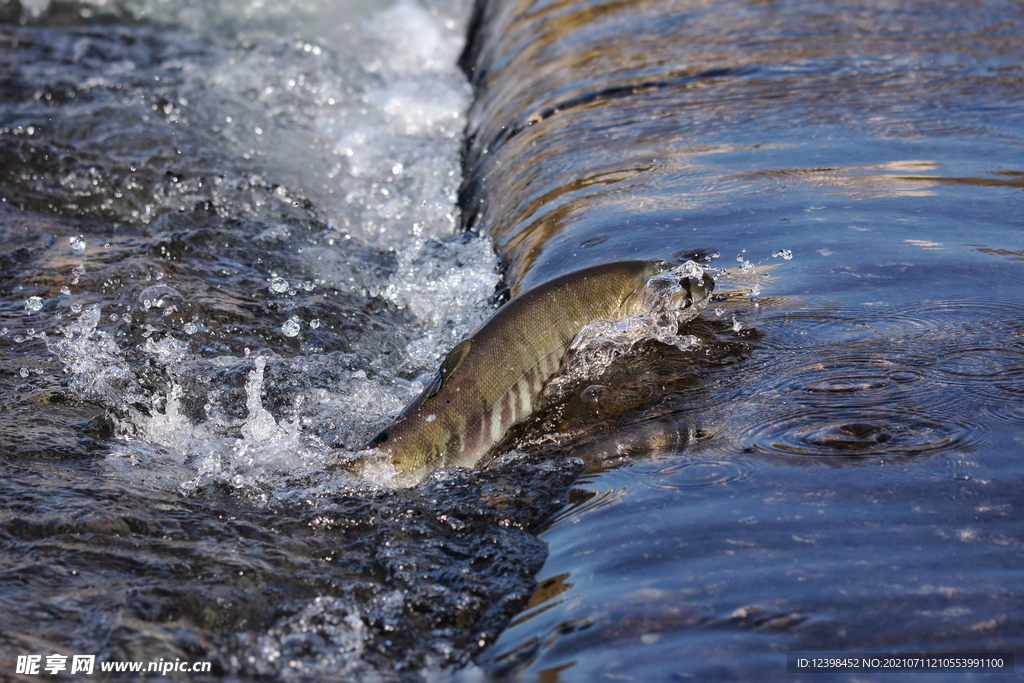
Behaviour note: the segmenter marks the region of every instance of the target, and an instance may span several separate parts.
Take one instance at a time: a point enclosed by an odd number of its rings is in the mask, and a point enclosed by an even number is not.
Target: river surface
[[[1024,163],[1024,5],[1018,2],[525,2],[326,2],[28,2],[0,7],[0,306],[0,679],[40,680],[16,673],[18,656],[84,653],[102,661],[209,661],[210,674],[171,673],[172,680],[786,680],[786,652],[1024,652]],[[717,298],[674,344],[610,338],[611,365],[582,365],[541,412],[511,435],[488,469],[437,471],[416,488],[395,488],[385,468],[361,480],[336,467],[416,394],[446,351],[488,317],[506,296],[575,268],[621,258],[677,257],[716,267]],[[815,680],[884,680],[885,674],[815,674]]]

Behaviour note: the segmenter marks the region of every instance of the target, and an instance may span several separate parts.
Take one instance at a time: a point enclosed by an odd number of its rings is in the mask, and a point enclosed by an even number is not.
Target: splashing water
[[[249,492],[292,470],[322,467],[334,458],[331,445],[355,446],[417,390],[411,378],[433,369],[442,354],[487,317],[499,279],[496,260],[486,237],[456,234],[459,141],[470,90],[454,64],[463,40],[447,11],[405,0],[350,22],[340,22],[319,41],[264,36],[254,47],[234,48],[244,33],[221,33],[229,23],[200,21],[196,26],[216,36],[219,45],[173,44],[164,51],[196,49],[210,68],[188,67],[169,78],[159,61],[139,67],[156,73],[138,88],[145,93],[154,81],[168,84],[154,107],[175,130],[177,152],[191,144],[225,152],[218,177],[175,166],[156,182],[155,166],[119,159],[108,173],[99,146],[89,176],[117,186],[96,205],[91,182],[83,184],[74,209],[147,226],[166,265],[187,257],[204,279],[130,255],[130,243],[105,238],[105,255],[92,251],[93,236],[76,231],[63,239],[81,259],[61,289],[60,308],[80,315],[46,346],[66,369],[69,394],[109,410],[118,444],[110,455],[111,468],[132,480],[165,466],[182,491],[196,495],[218,481]],[[256,221],[255,238],[230,234],[218,220],[198,227],[175,217],[197,199],[225,219]],[[87,86],[98,102],[121,76],[116,66],[97,61]],[[258,328],[241,338],[225,320],[251,316],[257,305],[270,314],[271,336]],[[239,177],[234,160],[259,157],[267,173]],[[366,326],[364,311],[384,308],[395,325],[378,333],[379,322]],[[261,292],[235,292],[242,276],[263,282]],[[97,35],[85,40],[116,53],[120,40]],[[45,296],[31,296],[24,303],[27,314],[44,311]],[[129,12],[162,17],[158,6],[143,3]],[[327,156],[294,154],[297,148],[322,148],[327,140]],[[243,347],[264,349],[253,359],[239,354]],[[220,289],[213,297],[204,293],[208,282]],[[45,129],[33,138],[46,144]],[[302,209],[311,198],[318,209]],[[274,397],[264,406],[260,393]],[[246,239],[260,246],[254,254]]]
[[[666,272],[658,274],[649,279],[642,292],[642,313],[630,314],[616,320],[597,320],[586,325],[577,335],[569,348],[570,358],[563,372],[549,382],[546,392],[550,398],[563,396],[587,379],[596,377],[620,357],[633,351],[637,345],[649,341],[657,341],[688,353],[701,344],[696,336],[678,333],[680,326],[696,317],[707,304],[708,299],[695,306],[680,308],[680,299],[687,291],[680,282],[687,277],[701,283],[706,271],[694,261],[687,261]]]

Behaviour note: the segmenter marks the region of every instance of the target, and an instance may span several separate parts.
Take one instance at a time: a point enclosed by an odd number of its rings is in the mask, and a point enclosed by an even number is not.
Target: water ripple
[[[680,456],[674,456],[661,459],[654,459],[636,464],[631,470],[636,476],[634,481],[644,487],[659,490],[696,490],[723,487],[751,480],[757,476],[758,463],[746,460],[696,459]]]
[[[768,314],[758,324],[766,334],[743,371],[744,393],[720,408],[719,429],[713,441],[733,451],[802,458],[819,458],[837,462],[845,458],[887,458],[970,452],[992,441],[993,422],[1020,424],[1024,419],[1024,352],[1020,343],[1021,305],[1006,301],[934,301],[906,310],[884,307],[854,310],[837,307]]]

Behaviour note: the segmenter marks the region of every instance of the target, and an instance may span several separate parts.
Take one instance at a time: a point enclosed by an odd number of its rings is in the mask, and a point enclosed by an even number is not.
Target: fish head
[[[630,297],[633,301],[628,302],[625,310],[629,312],[678,316],[680,321],[686,320],[694,316],[709,303],[714,287],[714,280],[706,271],[693,261],[688,261],[681,264],[664,261],[658,263],[658,270],[646,282],[644,286]]]

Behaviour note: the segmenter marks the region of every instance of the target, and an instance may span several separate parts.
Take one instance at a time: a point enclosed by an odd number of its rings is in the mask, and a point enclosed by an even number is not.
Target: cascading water
[[[5,65],[0,121],[0,229],[2,233],[3,475],[0,672],[14,674],[18,658],[44,653],[95,655],[99,662],[210,662],[213,676],[298,680],[327,675],[374,680],[417,678],[465,662],[489,642],[529,595],[544,547],[525,531],[556,507],[579,465],[568,461],[543,467],[533,475],[445,476],[405,494],[331,470],[343,449],[356,447],[413,396],[443,353],[490,314],[499,280],[488,239],[458,232],[459,139],[470,92],[455,63],[462,42],[464,5],[404,1],[394,4],[133,3],[23,4],[19,23],[0,26]]]

